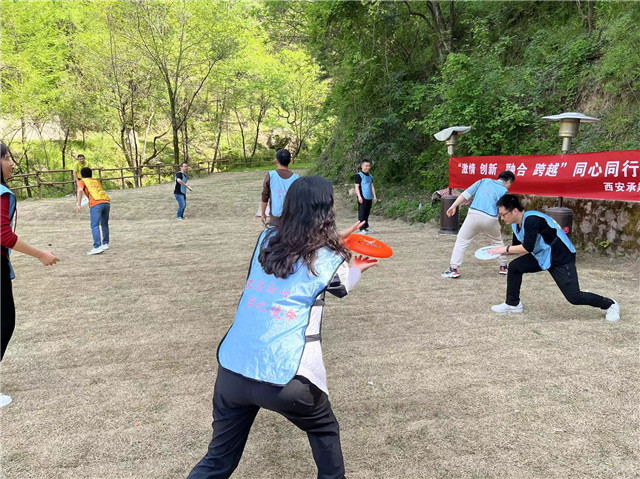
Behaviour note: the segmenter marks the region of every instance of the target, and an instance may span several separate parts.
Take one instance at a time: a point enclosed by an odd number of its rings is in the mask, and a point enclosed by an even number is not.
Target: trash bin
[[[453,195],[444,195],[441,199],[441,225],[440,234],[457,234],[459,227],[459,221],[458,210],[454,215],[450,217],[446,215],[446,211],[450,208],[458,197],[459,196]]]
[[[573,226],[573,219],[574,215],[572,210],[568,208],[564,207],[552,207],[546,209],[545,213],[556,221],[568,236],[571,237]]]

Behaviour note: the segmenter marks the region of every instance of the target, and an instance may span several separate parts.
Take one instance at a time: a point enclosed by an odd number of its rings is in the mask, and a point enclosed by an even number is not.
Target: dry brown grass
[[[525,277],[523,299],[525,315],[515,318],[495,316],[488,307],[504,300],[505,280],[492,264],[481,263],[468,254],[460,280],[443,280],[438,276],[446,267],[455,237],[439,235],[435,225],[415,225],[373,218],[376,235],[394,246],[395,256],[367,274],[349,298],[329,300],[323,332],[332,403],[341,424],[344,451],[349,479],[410,478],[638,478],[638,327],[640,310],[638,261],[578,254],[582,288],[617,298],[624,314],[620,324],[606,324],[599,310],[568,305],[547,273]],[[190,181],[197,190],[189,195],[185,222],[177,222],[171,184],[112,193],[111,249],[100,256],[87,257],[91,244],[88,213],[75,214],[73,199],[66,198],[20,203],[19,235],[42,248],[50,243],[62,262],[47,269],[31,258],[14,255],[17,329],[2,367],[2,391],[13,396],[14,404],[2,410],[2,478],[183,478],[204,453],[210,437],[212,387],[216,370],[215,348],[232,320],[260,225],[255,216],[263,172],[228,173]],[[315,478],[315,469],[305,435],[274,413],[260,413],[235,478]],[[351,206],[343,200],[338,211],[341,227],[355,220]]]

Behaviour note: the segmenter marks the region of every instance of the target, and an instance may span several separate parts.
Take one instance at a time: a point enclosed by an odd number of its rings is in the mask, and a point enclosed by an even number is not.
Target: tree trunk
[[[66,149],[68,141],[69,135],[69,129],[65,129],[65,137],[64,142],[62,148],[62,169],[66,169]]]
[[[593,0],[587,0],[588,11],[587,18],[587,30],[588,34],[591,34],[595,27],[595,19],[594,4]]]
[[[189,148],[188,123],[186,119],[185,120],[183,124],[183,161],[188,162],[189,160]]]
[[[240,127],[242,141],[243,151],[243,155],[245,163],[247,163],[247,157],[245,139],[244,129],[237,110],[238,109],[234,108],[239,127]]]
[[[218,132],[215,147],[213,162],[212,168],[212,172],[213,172],[213,168],[215,168],[215,163],[217,159],[219,151],[219,147],[223,128],[222,117],[223,119],[222,115],[221,115],[219,123]]]
[[[260,109],[256,124],[256,131],[251,157],[252,158],[254,157],[257,147],[257,146],[259,135],[261,121],[263,117],[266,112],[266,108],[262,106],[261,105]]]
[[[179,123],[177,118],[176,105],[176,97],[171,87],[170,81],[167,79],[165,81],[167,85],[169,100],[170,100],[170,109],[172,130],[173,138],[174,160],[175,165],[180,163],[180,161],[179,128]]]
[[[125,157],[127,164],[131,164],[131,157],[129,148],[127,146],[129,143],[129,135],[128,131],[127,126],[124,122],[121,126],[120,136],[121,142],[122,147],[121,148]]]
[[[21,118],[21,135],[23,154],[23,158],[25,159],[26,167],[26,172],[28,175],[30,168],[29,163],[27,143],[26,128],[26,122],[24,118]],[[29,178],[25,176],[23,179],[25,186],[30,186],[28,179]],[[31,189],[26,187],[27,195],[30,199],[32,196]]]

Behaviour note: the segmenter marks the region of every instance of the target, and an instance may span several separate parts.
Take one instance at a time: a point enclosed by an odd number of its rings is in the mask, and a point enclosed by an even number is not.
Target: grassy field
[[[354,292],[344,299],[328,298],[323,333],[323,344],[332,404],[340,423],[348,477],[352,479],[407,478],[638,478],[638,328],[640,323],[639,262],[578,253],[581,288],[613,297],[622,305],[622,320],[616,324],[604,323],[602,311],[568,304],[547,273],[526,276],[523,285],[524,314],[516,317],[497,316],[488,308],[504,300],[506,278],[497,274],[497,264],[478,261],[469,253],[460,280],[442,280],[439,274],[446,269],[455,237],[439,235],[436,226],[372,218],[375,235],[393,246],[395,255],[364,275]],[[35,245],[52,249],[60,258],[60,264],[47,269],[34,259],[14,254],[17,328],[1,368],[1,391],[12,396],[15,402],[1,411],[2,478],[185,478],[205,452],[211,433],[211,398],[217,366],[215,349],[233,319],[261,222],[256,215],[264,171],[224,173],[191,181],[185,222],[175,220],[176,206],[171,184],[111,192],[111,250],[94,257],[85,254],[92,247],[88,211],[76,214],[72,197],[19,203],[18,235]],[[305,435],[273,412],[260,412],[235,477],[256,479],[315,478],[315,468]],[[342,197],[337,207],[340,228],[355,222],[352,204]],[[479,239],[470,249],[485,245]]]

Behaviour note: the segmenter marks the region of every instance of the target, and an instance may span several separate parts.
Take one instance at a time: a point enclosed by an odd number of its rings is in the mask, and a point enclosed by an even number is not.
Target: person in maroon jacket
[[[9,258],[10,250],[14,250],[34,257],[41,261],[46,267],[55,264],[59,259],[51,252],[38,249],[19,239],[15,233],[15,226],[17,218],[16,209],[16,200],[14,195],[8,187],[5,181],[12,177],[13,169],[13,163],[8,148],[0,142],[0,161],[1,165],[0,192],[0,231],[1,253],[1,301],[0,305],[1,313],[0,319],[1,323],[0,339],[1,345],[0,362],[3,358],[15,327],[15,307],[12,289],[12,281],[14,275]],[[0,408],[12,403],[11,397],[0,393]]]

